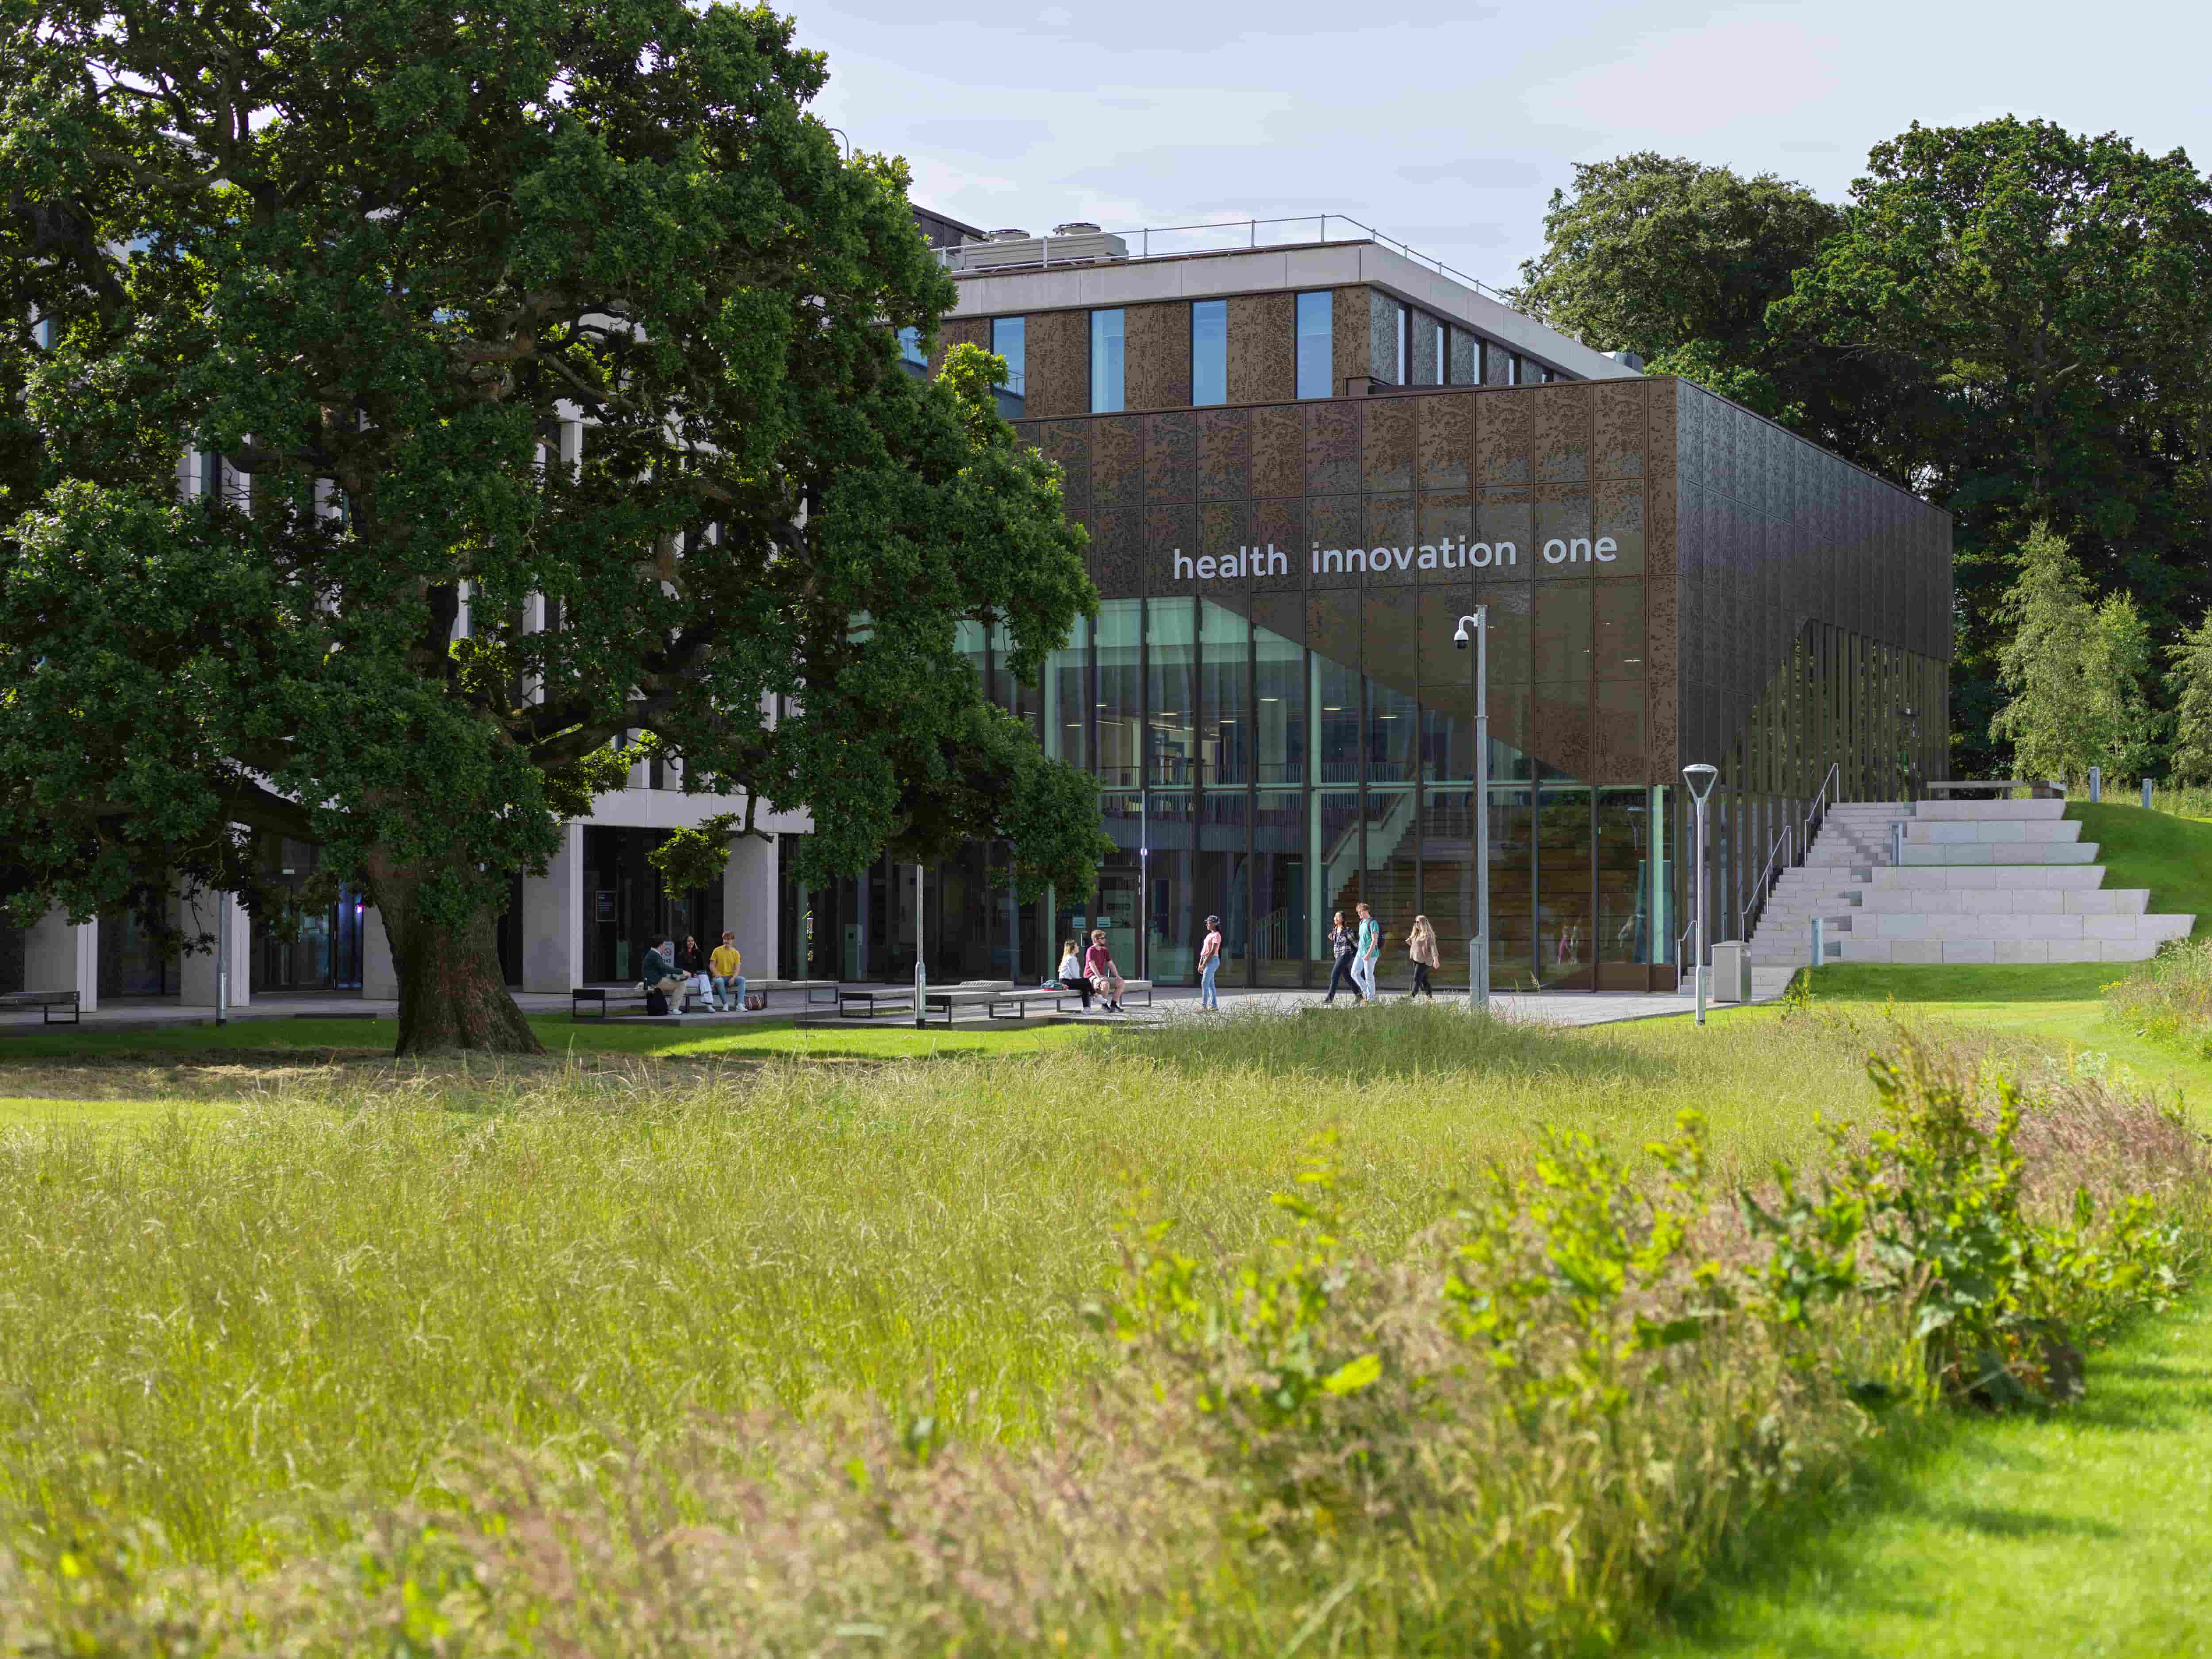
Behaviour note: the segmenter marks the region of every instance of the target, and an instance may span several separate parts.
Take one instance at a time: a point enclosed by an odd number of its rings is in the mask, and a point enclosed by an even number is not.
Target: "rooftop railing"
[[[1259,219],[1106,231],[1127,244],[1127,260],[1186,257],[1189,255],[1343,242],[1373,242],[1500,303],[1514,307],[1511,295],[1351,216],[1337,213],[1264,220]],[[1042,236],[1042,258],[1030,263],[994,264],[976,274],[1050,266],[1056,263],[1090,264],[1100,263],[1094,240],[1086,234],[1085,252],[1057,262],[1053,257],[1053,236]],[[935,249],[940,264],[958,271],[963,249],[985,244]]]

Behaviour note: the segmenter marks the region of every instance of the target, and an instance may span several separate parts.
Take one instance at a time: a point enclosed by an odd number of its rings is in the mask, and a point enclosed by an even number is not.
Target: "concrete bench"
[[[1050,1001],[1056,1012],[1063,1011],[1066,1000],[1074,1000],[1080,1005],[1084,1000],[1080,992],[1060,988],[1037,987],[1033,988],[1009,989],[991,994],[986,1018],[1021,1019],[1031,1006]],[[1011,1013],[1000,1012],[1007,1008],[1012,1009]]]
[[[1930,795],[1984,792],[2007,792],[2024,788],[2028,789],[2033,799],[2063,798],[2066,786],[2045,781],[2017,780],[1952,780],[1927,782],[1923,787]]]
[[[636,985],[576,987],[572,989],[572,1020],[585,1018],[583,1010],[587,1004],[597,1005],[599,1019],[607,1018],[610,1004],[644,1007],[647,1000],[647,992]],[[694,993],[687,987],[679,998],[672,1000],[672,1011],[679,1013],[690,1012],[694,1002]]]
[[[0,1010],[38,1008],[41,1010],[41,1024],[56,1023],[81,1024],[81,994],[74,989],[66,991],[17,992],[0,994]],[[66,1007],[70,1016],[66,1021],[56,1022],[55,1009]]]
[[[760,992],[765,999],[771,993],[801,992],[806,1005],[834,1005],[838,1001],[840,981],[794,979],[749,979],[747,984],[748,993]]]

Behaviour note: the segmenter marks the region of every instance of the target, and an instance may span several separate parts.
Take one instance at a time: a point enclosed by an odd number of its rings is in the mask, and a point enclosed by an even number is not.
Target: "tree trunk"
[[[481,911],[457,927],[425,917],[418,902],[420,879],[400,872],[370,875],[369,891],[387,933],[399,987],[398,1033],[395,1054],[402,1057],[459,1050],[499,1054],[538,1054],[543,1048],[507,988],[497,957],[495,919],[489,910]]]

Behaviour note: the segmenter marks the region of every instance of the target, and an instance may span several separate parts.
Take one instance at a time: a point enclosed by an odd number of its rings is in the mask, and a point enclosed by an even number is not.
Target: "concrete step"
[[[1919,803],[1916,816],[1920,819],[1941,821],[2031,821],[2063,819],[2066,803],[2057,799],[2016,800],[1960,798]]]
[[[2148,912],[2148,889],[2018,887],[2014,888],[1968,887],[1869,888],[1859,908],[1869,914],[2064,915],[2140,915]]]
[[[1963,941],[2069,941],[2142,942],[2153,949],[2164,939],[2187,936],[2194,918],[2186,915],[1968,914],[1874,912],[1863,915],[1850,936],[1854,939]]]
[[[1976,842],[1906,844],[1903,849],[1902,866],[1961,866],[1978,865],[2094,865],[2099,850],[2096,843],[2073,842]]]
[[[1876,866],[1870,872],[1869,887],[1874,891],[1940,889],[2090,890],[2101,888],[2106,872],[2093,862],[2088,864],[2027,866],[2007,864],[1993,865]]]
[[[1922,843],[2009,843],[2070,842],[2078,841],[2082,826],[2077,820],[2024,820],[1916,821],[1907,823],[1905,836],[1908,845]]]
[[[2035,940],[2021,939],[1987,940],[1883,939],[1863,938],[1844,942],[1843,961],[1905,963],[1954,963],[2121,962],[2147,960],[2156,953],[2158,940]]]

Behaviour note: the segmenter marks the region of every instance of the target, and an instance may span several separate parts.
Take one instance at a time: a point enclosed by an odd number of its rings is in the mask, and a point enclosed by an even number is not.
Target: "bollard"
[[[1808,928],[1810,939],[1810,965],[1816,968],[1823,964],[1825,957],[1824,918],[1815,915],[1809,918]]]
[[[2101,802],[2101,767],[2092,765],[2088,770],[2089,799],[2094,803]]]
[[[2154,810],[2154,781],[2145,777],[2141,782],[2142,807],[2147,811]]]
[[[1892,863],[1893,867],[1902,866],[1902,854],[1905,835],[1905,823],[1902,821],[1893,821],[1891,824],[1891,841]]]

